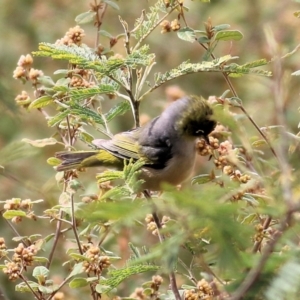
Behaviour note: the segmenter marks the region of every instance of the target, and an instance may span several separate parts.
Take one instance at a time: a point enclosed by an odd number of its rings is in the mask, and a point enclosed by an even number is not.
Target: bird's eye
[[[196,131],[196,134],[204,134],[204,131],[200,129]]]

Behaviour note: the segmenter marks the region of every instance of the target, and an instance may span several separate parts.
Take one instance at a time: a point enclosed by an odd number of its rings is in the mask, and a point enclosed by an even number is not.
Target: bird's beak
[[[209,146],[209,139],[207,135],[206,135],[202,137],[204,138],[204,139]]]

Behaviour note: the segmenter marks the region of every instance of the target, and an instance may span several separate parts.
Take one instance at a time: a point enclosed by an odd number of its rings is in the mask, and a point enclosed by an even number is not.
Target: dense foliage
[[[158,0],[126,5],[117,1],[97,0],[91,1],[89,11],[79,14],[75,20],[77,25],[70,28],[61,39],[39,43],[38,49],[21,56],[12,76],[27,85],[14,101],[28,116],[20,129],[23,133],[0,151],[5,199],[0,200],[2,218],[0,244],[1,269],[8,286],[15,286],[15,292],[1,285],[2,292],[16,299],[21,292],[34,299],[177,299],[298,299],[300,276],[298,221],[300,208],[298,170],[299,153],[298,114],[291,99],[298,99],[299,89],[291,84],[300,73],[292,58],[298,56],[298,46],[286,46],[285,32],[276,32],[277,27],[260,20],[264,27],[258,31],[257,24],[248,23],[244,34],[228,15],[223,15],[221,25],[216,22],[218,12],[232,10],[234,3],[203,3],[208,1]],[[60,150],[78,150],[94,148],[92,141],[95,137],[110,138],[113,133],[142,125],[152,117],[142,112],[165,106],[162,89],[168,101],[174,101],[186,94],[196,94],[208,98],[219,123],[207,141],[200,139],[197,144],[198,158],[194,176],[180,187],[166,186],[163,193],[139,193],[140,181],[136,179],[143,161],[128,161],[122,171],[96,169],[55,172],[55,168],[60,162],[53,154]],[[291,6],[282,11],[290,14],[273,21],[279,24],[297,22],[300,13]],[[255,1],[250,5],[253,18],[265,9]],[[37,137],[25,128],[32,123],[44,129]],[[130,20],[128,10],[134,10],[135,23]],[[27,174],[21,181],[18,176],[22,170]],[[3,103],[10,114],[15,110]],[[250,31],[247,26],[256,28],[257,32]],[[29,117],[39,119],[36,124]],[[53,64],[50,69],[42,65]],[[267,8],[273,1],[266,1]]]

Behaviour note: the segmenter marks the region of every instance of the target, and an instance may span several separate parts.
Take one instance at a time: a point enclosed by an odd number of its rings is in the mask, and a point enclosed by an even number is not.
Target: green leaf
[[[50,261],[45,257],[42,257],[34,256],[34,261],[37,262],[42,263],[46,263]]]
[[[44,242],[46,243],[55,237],[55,234],[53,233],[51,234],[50,234],[44,238]]]
[[[14,240],[12,241],[19,242],[23,240],[27,240],[28,238],[28,236],[17,236],[11,239]]]
[[[181,39],[192,43],[196,41],[196,37],[195,33],[193,29],[188,27],[184,27],[186,28],[183,28],[177,31],[177,36]]]
[[[74,276],[78,275],[84,272],[83,267],[83,262],[79,262],[81,263],[76,263],[73,267],[73,269],[67,278],[69,279]]]
[[[77,253],[70,253],[69,256],[75,260],[79,260],[90,261],[87,257],[81,254]]]
[[[65,110],[65,111],[59,113],[53,117],[50,118],[48,122],[48,125],[52,127],[55,126],[63,120],[64,120],[69,113],[69,110]]]
[[[209,174],[202,174],[197,176],[196,176],[192,178],[192,182],[190,183],[195,184],[204,184],[212,181],[213,179],[211,175]]]
[[[102,278],[101,283],[98,288],[101,292],[102,293],[107,293],[116,287],[123,281],[133,275],[151,271],[156,271],[160,269],[160,267],[153,265],[134,265],[125,268],[111,271],[108,274],[109,278],[104,280]]]
[[[68,76],[67,78],[61,78],[57,80],[53,89],[57,91],[68,91],[69,87],[68,86],[71,80]]]
[[[236,107],[241,107],[242,105],[242,100],[240,98],[236,97],[232,97],[230,98],[226,98],[226,99],[229,103],[231,106]]]
[[[258,147],[265,146],[267,144],[265,140],[261,139],[262,140],[257,140],[253,142],[252,141],[252,146],[256,148]]]
[[[76,103],[71,102],[70,105],[70,109],[67,111],[71,114],[79,116],[83,121],[92,121],[98,124],[104,125],[103,124],[105,123],[101,115],[90,109],[86,107],[84,107]]]
[[[131,108],[129,102],[127,101],[122,101],[109,110],[105,115],[106,120],[109,121],[110,121],[116,117],[116,116],[125,114]]]
[[[40,278],[47,278],[49,274],[49,271],[46,267],[42,266],[38,266],[33,269],[32,276],[36,278],[38,281],[39,279]]]
[[[42,76],[38,77],[38,82],[45,87],[52,88],[55,84],[53,80],[50,76]]]
[[[197,287],[193,286],[192,286],[184,284],[181,286],[182,289],[187,290],[195,289]]]
[[[60,69],[56,70],[53,74],[58,75],[60,74],[64,75],[68,75],[70,72],[70,70],[66,69]]]
[[[106,293],[111,290],[113,289],[113,288],[107,285],[99,284],[98,285],[97,283],[96,288],[97,293],[101,294]]]
[[[224,72],[224,68],[223,64],[229,61],[237,58],[230,55],[226,55],[216,59],[212,61],[204,61],[200,63],[191,63],[188,61],[183,62],[177,67],[168,71],[164,74],[158,73],[155,74],[155,85],[150,89],[153,89],[168,81],[172,80],[181,76],[201,72]],[[236,68],[240,66],[236,64],[236,67],[234,71],[236,71]],[[249,69],[247,69],[247,70],[249,74]],[[145,95],[142,95],[141,97],[141,98]]]
[[[92,142],[95,138],[90,134],[84,131],[80,131],[79,135],[80,139],[84,141],[86,143],[90,143],[88,144],[92,143]]]
[[[27,280],[25,284],[25,282],[22,282],[16,285],[15,287],[15,291],[20,292],[30,292],[30,293],[32,292],[31,289],[34,291],[38,291],[39,285],[38,283],[31,281]],[[30,288],[28,286],[29,284]]]
[[[31,145],[35,147],[44,147],[50,145],[55,145],[57,142],[58,141],[54,138],[48,138],[35,140],[31,140],[26,138],[25,137],[22,141]]]
[[[228,29],[231,27],[229,24],[219,24],[221,25],[217,25],[213,27],[213,30],[216,32]]]
[[[86,278],[82,278],[83,277],[79,278],[75,278],[70,281],[69,286],[69,287],[74,289],[87,286],[89,283]]]
[[[260,61],[255,61],[254,60],[253,65],[251,65],[252,63],[251,62],[241,66],[237,64],[233,63],[232,63],[223,67],[223,71],[229,72],[230,73],[229,76],[234,77],[240,76],[244,74],[250,74],[266,76],[272,76],[272,73],[269,71],[262,70],[260,69],[256,69],[257,65],[261,64],[265,64],[266,61],[264,60],[258,60]]]
[[[58,160],[60,159],[53,157],[51,157],[47,159],[47,164],[49,164],[51,166],[58,166],[61,162],[61,160]]]
[[[107,4],[113,8],[117,10],[120,10],[119,6],[114,2],[109,0],[103,0],[101,1]]]
[[[40,285],[39,284],[38,289],[41,293],[47,294],[51,294],[51,293],[55,292],[55,291],[57,287],[55,286],[46,286]]]
[[[155,27],[156,26],[160,16],[159,14],[161,10],[165,8],[163,3],[161,2],[163,1],[158,1],[155,5],[149,8],[150,12],[146,13],[146,16],[142,15],[141,17],[137,19],[134,25],[135,30],[133,34],[134,37],[141,43],[149,34]]]
[[[96,175],[96,177],[98,184],[104,183],[105,182],[114,180],[119,179],[123,179],[123,172],[121,171],[109,170],[107,170],[103,172]]]
[[[250,62],[249,62],[240,66],[240,68],[254,68],[266,65],[269,63],[266,59],[261,59],[257,60],[254,61]]]
[[[108,32],[104,30],[99,30],[99,32],[98,33],[103,36],[110,38],[113,38],[113,36]]]
[[[215,36],[214,37],[215,40],[219,40],[228,41],[233,40],[237,41],[242,39],[243,38],[243,34],[240,31],[236,30],[228,30],[226,31],[221,31],[217,32]]]
[[[53,103],[53,98],[51,96],[45,95],[41,97],[32,101],[29,106],[28,108],[30,109],[37,108],[42,108],[52,103]]]
[[[96,95],[105,94],[113,94],[119,89],[119,85],[113,84],[106,84],[102,83],[97,87],[86,88],[76,89],[71,89],[69,92],[70,96],[73,100],[78,101],[92,97]]]
[[[208,43],[210,42],[210,39],[208,37],[204,36],[200,37],[196,40],[201,44]]]
[[[92,11],[90,11],[82,13],[77,16],[76,15],[75,22],[78,24],[84,24],[93,22],[94,18],[95,18],[96,12]]]
[[[18,217],[18,216],[22,217],[26,217],[26,213],[24,211],[18,210],[8,210],[3,213],[3,217],[6,219],[12,219],[14,217]]]

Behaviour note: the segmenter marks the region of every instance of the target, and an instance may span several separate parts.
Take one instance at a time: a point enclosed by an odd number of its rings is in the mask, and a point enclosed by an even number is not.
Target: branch
[[[157,227],[157,231],[160,242],[161,243],[162,243],[166,240],[165,239],[164,235],[160,233],[161,227],[162,229],[161,224],[159,220],[159,218],[157,214],[155,205],[152,200],[151,196],[148,190],[144,190],[143,192],[146,198],[150,203],[151,200],[153,207],[153,211],[152,215]],[[176,300],[181,300],[181,297],[179,293],[177,285],[176,278],[174,271],[171,271],[169,275],[170,285]]]
[[[82,256],[83,252],[79,238],[77,230],[77,227],[75,215],[74,199],[74,195],[75,194],[71,193],[71,211],[72,227],[73,231],[76,241],[78,248],[79,251]]]
[[[26,278],[21,274],[19,274],[19,279],[20,277],[27,286],[31,292],[35,297],[37,300],[41,299],[39,296],[32,288],[29,284]]]
[[[95,44],[95,48],[97,49],[99,42],[99,31],[102,24],[102,21],[104,17],[107,7],[107,3],[101,3],[102,1],[98,5],[97,0],[94,0],[95,4],[96,14],[95,20],[96,18],[95,25],[97,30],[96,35]],[[101,13],[100,11],[101,9]]]
[[[267,217],[264,222],[263,227],[263,231],[265,231],[269,227],[272,220],[272,217],[271,216],[267,216]],[[261,241],[256,241],[253,247],[252,252],[255,253],[259,250],[261,244],[263,239],[259,240]]]
[[[266,142],[268,145],[274,156],[277,158],[277,155],[273,147],[268,139],[259,127],[248,113],[245,108],[241,105],[239,107],[247,117],[257,130]],[[228,75],[226,72],[222,72],[222,74],[232,93],[235,97],[238,97],[238,95],[234,88]],[[207,51],[208,51],[208,48],[203,44],[199,44]],[[214,59],[216,59],[216,58],[213,53],[211,53],[211,57]]]
[[[245,295],[251,288],[259,277],[266,263],[273,252],[277,243],[285,230],[289,228],[291,221],[293,213],[299,210],[300,208],[299,206],[287,211],[283,219],[281,220],[280,225],[278,230],[268,244],[267,244],[262,252],[262,255],[255,266],[251,269],[246,277],[237,290],[231,296],[230,300],[242,300]]]
[[[46,268],[49,269],[51,265],[53,259],[54,253],[56,249],[61,232],[62,221],[60,220],[57,221],[57,222],[55,234],[53,245],[49,255],[48,261],[46,265]],[[60,210],[59,220],[60,219],[62,219],[64,214],[62,210]]]

